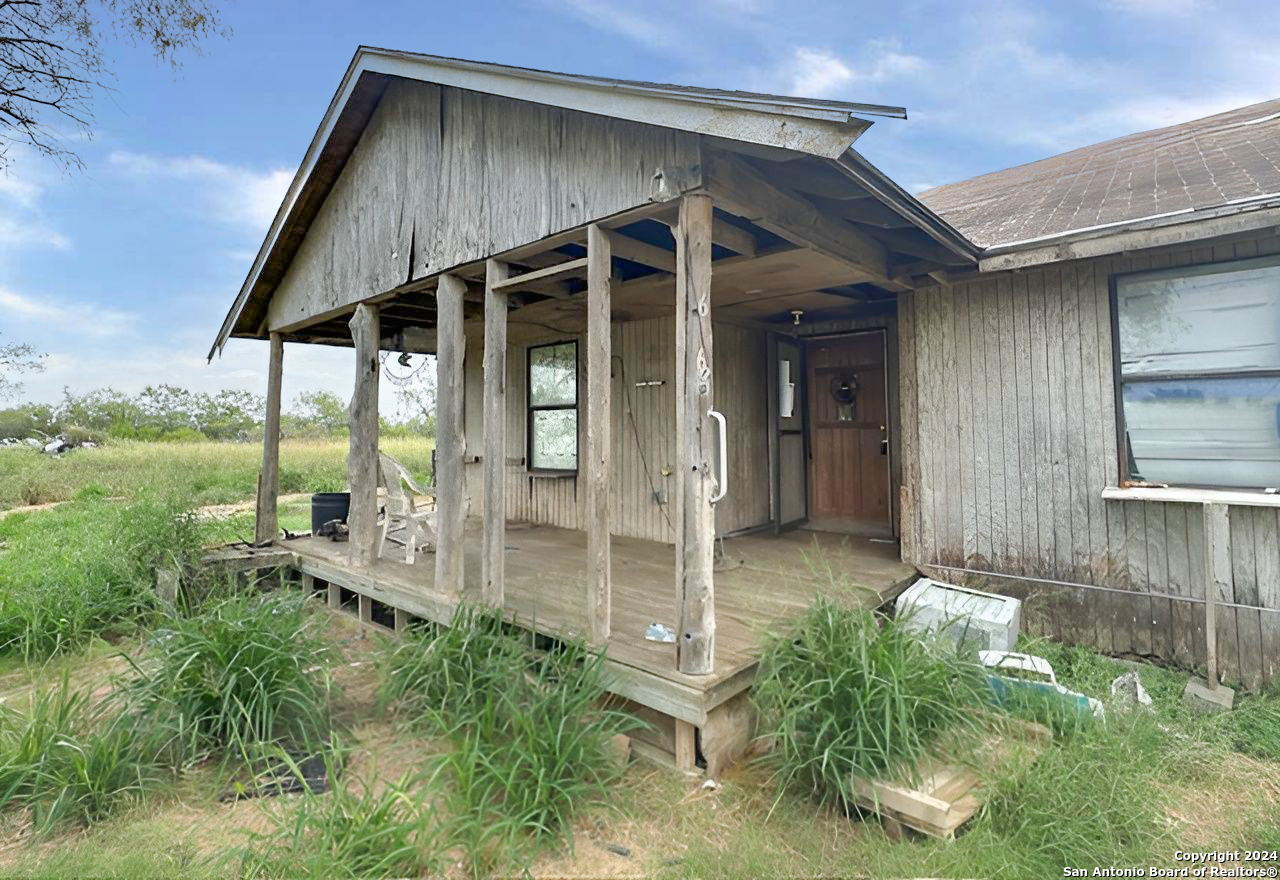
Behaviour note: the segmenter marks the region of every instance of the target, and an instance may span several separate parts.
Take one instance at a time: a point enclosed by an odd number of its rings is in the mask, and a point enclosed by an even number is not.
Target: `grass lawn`
[[[99,448],[75,450],[61,457],[46,456],[25,447],[0,447],[0,509],[67,501],[82,496],[132,498],[144,490],[161,490],[193,507],[242,501],[253,497],[262,454],[259,444],[204,441],[196,442],[150,443],[136,441],[114,441]],[[345,438],[324,440],[285,440],[280,447],[280,490],[283,494],[342,490],[345,484],[347,442]],[[428,439],[383,439],[381,447],[419,477],[429,476],[432,444]]]
[[[731,769],[718,790],[707,790],[673,772],[634,762],[614,787],[610,805],[582,812],[572,824],[573,850],[548,845],[530,866],[533,877],[747,878],[752,877],[1061,877],[1063,865],[1173,865],[1173,851],[1263,848],[1280,844],[1280,754],[1253,756],[1232,749],[1225,721],[1187,716],[1174,694],[1183,676],[1147,666],[1141,671],[1156,700],[1155,711],[1138,724],[1120,721],[1088,738],[1056,744],[1017,785],[995,781],[986,807],[954,842],[889,839],[874,818],[860,818],[789,795],[779,798],[766,770],[753,764]],[[20,843],[17,832],[0,838],[0,877],[237,877],[238,863],[228,857],[251,833],[266,833],[272,815],[299,809],[298,798],[220,803],[227,780],[208,770],[193,773],[175,788],[92,827]],[[441,742],[386,718],[372,695],[372,677],[357,666],[344,668],[344,710],[352,727],[351,778],[391,780],[440,754]],[[1131,667],[1087,652],[1038,646],[1067,670],[1067,684],[1104,698],[1109,677]],[[351,620],[340,616],[331,625],[349,663],[367,663],[374,639],[363,638]],[[464,876],[456,865],[446,873]]]
[[[717,788],[635,761],[618,777],[583,778],[600,760],[573,732],[590,702],[581,686],[561,700],[558,691],[585,663],[529,670],[527,655],[487,632],[404,649],[319,606],[310,611],[332,650],[310,640],[306,661],[299,660],[294,619],[218,598],[205,610],[168,610],[155,601],[151,568],[158,560],[198,558],[200,544],[249,536],[248,512],[192,518],[184,509],[250,501],[260,452],[250,445],[123,443],[53,459],[22,450],[0,450],[0,505],[71,500],[61,507],[0,517],[0,877],[165,877],[470,875],[512,841],[503,812],[521,791],[520,814],[548,826],[526,855],[532,877],[1062,877],[1064,867],[1174,866],[1174,851],[1280,848],[1280,698],[1242,696],[1229,716],[1197,716],[1180,703],[1185,674],[1148,665],[1138,667],[1155,706],[1128,714],[1109,700],[1109,682],[1134,664],[1036,639],[1024,647],[1051,660],[1062,683],[1108,702],[1108,723],[1063,729],[1031,768],[1017,775],[992,774],[982,794],[984,807],[954,842],[888,838],[877,821],[777,786],[765,763],[734,767]],[[266,730],[326,730],[340,794],[235,800],[221,797],[244,783],[256,736]],[[117,727],[116,751],[106,750],[82,720],[53,718],[51,698],[64,684],[110,706],[118,694],[135,694],[142,725]],[[300,492],[341,488],[345,442],[283,444],[282,490]],[[150,772],[118,797],[89,783],[136,760]],[[399,440],[385,445],[420,476],[429,469],[430,444]],[[166,724],[181,733],[181,756],[150,751],[146,734]],[[282,526],[305,529],[309,507],[302,499],[282,505]],[[34,695],[47,698],[48,725],[23,728]],[[51,803],[73,818],[37,830]],[[63,778],[75,810],[57,800]],[[894,712],[911,711],[903,692]],[[861,724],[853,712],[838,724]]]

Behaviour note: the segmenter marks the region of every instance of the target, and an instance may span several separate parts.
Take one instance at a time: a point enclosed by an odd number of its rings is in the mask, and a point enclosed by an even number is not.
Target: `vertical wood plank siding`
[[[611,510],[613,534],[666,542],[675,540],[669,521],[674,483],[668,476],[675,462],[674,331],[673,318],[666,317],[612,324]],[[767,403],[765,398],[766,340],[764,332],[726,324],[715,324],[714,401],[728,422],[730,492],[717,506],[716,532],[723,534],[769,522]],[[527,346],[541,342],[577,340],[579,347],[579,452],[585,455],[586,370],[585,335],[548,333],[547,337],[507,348],[507,518],[576,529],[585,528],[586,502],[585,482],[575,477],[529,477],[523,460],[526,453]],[[482,444],[483,426],[478,414],[483,391],[481,341],[471,333],[465,365],[468,494],[472,516],[482,512],[480,464],[473,461]]]
[[[271,329],[292,325],[415,280],[543,238],[649,201],[655,169],[666,166],[693,167],[699,162],[699,135],[426,83],[395,80],[387,88],[351,156],[321,208],[272,299],[267,320]]]
[[[1280,237],[1266,237],[1068,263],[902,294],[898,304],[898,323],[912,338],[900,344],[904,496],[915,500],[903,513],[904,549],[911,561],[951,580],[981,580],[953,570],[967,569],[1014,577],[986,579],[995,588],[1025,596],[1028,628],[1110,651],[1154,655],[1186,666],[1204,664],[1203,517],[1198,506],[1156,502],[1102,501],[1101,490],[1119,480],[1109,287],[1112,274],[1280,253]],[[1216,630],[1223,678],[1254,688],[1280,680],[1280,613],[1256,609],[1280,609],[1280,510],[1236,506],[1230,510],[1232,585],[1220,591]],[[1072,584],[1111,588],[1117,592],[1083,588]]]

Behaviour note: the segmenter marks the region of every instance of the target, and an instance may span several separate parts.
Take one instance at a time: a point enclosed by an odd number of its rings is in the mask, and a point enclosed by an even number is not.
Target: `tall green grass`
[[[134,676],[119,693],[126,709],[169,731],[176,753],[193,756],[220,753],[252,761],[268,743],[305,747],[326,741],[332,729],[331,708],[333,645],[321,630],[322,618],[311,613],[308,597],[296,592],[233,595],[214,600],[191,617],[171,616],[154,634],[143,659],[134,665]]]
[[[462,848],[476,874],[528,862],[538,845],[572,840],[566,832],[573,817],[586,807],[606,801],[610,786],[624,769],[611,748],[613,737],[635,725],[631,716],[604,707],[603,654],[576,640],[557,642],[540,652],[507,629],[498,610],[460,608],[449,626],[412,633],[383,657],[381,697],[402,719],[448,741],[453,748],[441,758],[451,841]]]
[[[35,693],[25,711],[0,706],[0,811],[27,808],[35,828],[43,832],[68,823],[86,824],[100,820],[123,805],[135,802],[171,775],[159,757],[163,742],[163,733],[94,701],[87,693],[72,688],[65,679],[59,687]]]
[[[1163,846],[1172,842],[1172,829],[1163,812],[1168,799],[1159,782],[1170,777],[1177,747],[1153,715],[1139,713],[1113,716],[1107,723],[1081,728],[1041,753],[1030,768],[1020,775],[998,778],[985,796],[984,813],[954,855],[954,866],[997,879],[1060,875],[1065,865],[1146,865]]]
[[[525,645],[511,633],[500,612],[488,608],[459,605],[448,626],[431,625],[406,633],[403,639],[385,643],[377,664],[379,681],[378,698],[381,709],[393,709],[401,717],[432,733],[450,733],[458,719],[466,719],[468,724],[493,723],[490,716],[502,708],[496,696],[516,684],[512,678],[521,679],[527,663]]]
[[[199,533],[195,521],[178,505],[152,496],[125,505],[94,498],[43,513],[0,520],[0,653],[17,654],[29,663],[81,648],[94,638],[130,632],[149,621],[156,606],[154,589],[156,565],[190,565],[199,554]]]
[[[956,654],[947,640],[924,637],[910,630],[902,620],[883,620],[867,610],[844,608],[820,598],[794,625],[766,640],[752,695],[760,714],[760,729],[774,746],[767,756],[782,787],[797,790],[824,802],[847,804],[853,801],[855,781],[914,774],[915,763],[944,736],[951,742],[977,730],[974,710],[984,704],[989,690],[979,665]]]
[[[268,832],[251,833],[246,845],[229,854],[239,863],[239,876],[246,878],[309,877],[320,878],[377,878],[439,876],[446,851],[445,828],[430,797],[431,784],[412,772],[387,783],[339,777],[333,764],[329,765],[329,791],[319,795],[308,790],[292,803],[267,805],[271,828]]]

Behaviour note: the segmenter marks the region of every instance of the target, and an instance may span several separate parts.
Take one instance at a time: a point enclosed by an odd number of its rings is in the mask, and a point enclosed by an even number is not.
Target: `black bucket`
[[[312,498],[311,519],[311,528],[313,534],[318,531],[323,524],[332,520],[337,519],[345,523],[348,517],[350,505],[350,492],[327,492],[313,494]]]

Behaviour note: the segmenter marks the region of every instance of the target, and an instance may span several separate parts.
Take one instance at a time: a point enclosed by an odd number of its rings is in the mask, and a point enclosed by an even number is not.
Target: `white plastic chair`
[[[406,564],[413,564],[420,542],[423,550],[434,550],[437,539],[434,523],[435,511],[416,508],[415,497],[421,495],[435,497],[434,487],[422,487],[416,484],[405,468],[389,456],[380,453],[381,484],[386,490],[386,503],[378,551],[381,558],[386,541],[404,545],[406,549]],[[404,528],[406,532],[405,539],[401,540],[390,533]]]

